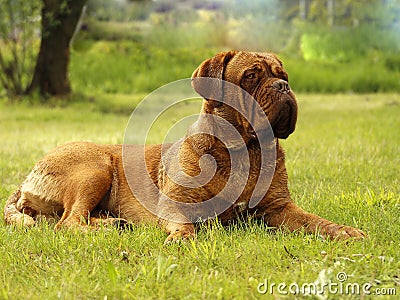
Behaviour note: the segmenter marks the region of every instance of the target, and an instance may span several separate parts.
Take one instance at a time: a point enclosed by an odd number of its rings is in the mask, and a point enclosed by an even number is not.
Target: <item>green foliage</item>
[[[391,54],[393,55],[387,55],[385,58],[385,65],[388,70],[393,71],[400,71],[400,56],[395,54]]]
[[[323,27],[306,31],[301,37],[301,49],[304,59],[310,61],[341,62],[350,62],[369,55],[374,52],[378,52],[382,55],[390,55],[390,53],[400,53],[400,40],[396,31],[384,31],[371,27],[366,26],[337,30],[332,30],[331,28]]]
[[[308,13],[306,18],[295,25],[301,29],[300,48],[304,59],[331,62],[345,62],[357,60],[361,57],[368,57],[371,53],[378,52],[382,55],[390,55],[394,53],[399,54],[400,50],[399,28],[400,24],[400,2],[396,0],[385,1],[383,6],[382,1],[376,0],[370,1],[367,5],[364,1],[344,0],[332,0],[328,1],[311,1]]]
[[[114,1],[89,1],[82,29],[75,40],[71,68],[71,82],[78,94],[109,93],[146,93],[170,81],[188,77],[199,63],[219,51],[231,49],[243,49],[253,51],[271,51],[285,57],[285,66],[290,70],[291,84],[297,92],[356,92],[399,91],[400,23],[399,0],[386,0],[383,6],[380,0],[367,2],[356,0],[341,0],[319,1],[315,0],[293,1],[288,0],[226,1]],[[4,87],[0,94],[21,94],[30,80],[32,68],[39,44],[37,22],[32,27],[32,16],[39,16],[40,1],[23,2],[2,0],[2,8],[12,7],[13,15],[6,8],[0,11],[0,25],[2,37],[0,41],[0,79]],[[29,43],[3,38],[12,36],[12,29],[20,26],[11,26],[10,23],[30,25],[24,35]],[[33,52],[26,51],[26,72],[21,69],[24,46],[31,44]],[[28,12],[25,8],[32,7],[36,8]]]
[[[131,231],[120,232],[114,229],[81,232],[69,231],[53,232],[53,224],[41,223],[28,230],[6,226],[0,215],[0,263],[2,267],[0,279],[0,299],[226,299],[273,298],[281,295],[260,295],[256,287],[266,279],[271,283],[311,283],[322,279],[337,282],[336,276],[340,271],[348,274],[348,282],[373,284],[372,292],[379,287],[398,289],[400,225],[398,221],[400,200],[399,157],[400,98],[398,94],[315,96],[299,94],[299,118],[296,132],[282,143],[285,148],[290,187],[294,201],[304,208],[334,221],[362,228],[370,236],[365,241],[344,243],[324,240],[317,236],[269,230],[264,224],[252,220],[223,227],[216,223],[200,226],[196,240],[181,244],[162,245],[167,234],[155,226],[137,226]],[[19,185],[31,169],[35,162],[57,145],[74,140],[89,140],[101,143],[121,143],[128,116],[100,111],[91,102],[72,99],[68,106],[55,103],[50,107],[23,104],[13,105],[0,104],[0,207],[4,206],[5,200]],[[323,294],[330,299],[359,298],[359,295]],[[132,101],[119,94],[116,106]],[[113,101],[109,95],[104,95],[111,107]],[[169,126],[171,120],[166,120],[159,127]],[[387,295],[379,299],[393,299]]]
[[[108,41],[93,42],[85,40],[79,40],[74,46],[70,70],[73,87],[76,92],[91,94],[106,93],[110,94],[149,93],[162,85],[178,79],[189,78],[196,67],[204,60],[215,55],[226,48],[198,48],[194,50],[189,47],[159,47],[155,44],[149,42],[146,46],[139,42],[125,41],[112,42]],[[370,56],[357,58],[347,62],[329,62],[314,60],[308,61],[291,56],[282,56],[284,66],[288,71],[290,84],[295,92],[331,93],[346,92],[362,93],[377,92],[395,92],[400,90],[400,74],[398,56],[386,56],[377,51],[371,52]]]
[[[30,1],[16,0],[0,0],[0,96],[3,89],[9,98],[23,95],[30,82],[39,45],[37,37],[38,30],[40,26],[40,14],[41,2],[34,0]]]
[[[299,5],[297,1],[256,1],[248,2],[239,0],[231,2],[227,1],[202,3],[195,1],[184,4],[177,2],[161,2],[153,8],[159,12],[151,12],[147,21],[124,22],[99,22],[94,20],[94,15],[88,22],[88,27],[76,45],[71,68],[72,83],[82,93],[98,90],[110,93],[150,92],[161,85],[174,80],[188,77],[200,62],[218,52],[233,48],[254,51],[273,51],[284,57],[284,63],[289,72],[292,88],[298,92],[321,92],[326,93],[349,92],[363,93],[374,92],[388,92],[400,90],[400,76],[398,59],[400,51],[400,40],[398,36],[399,14],[394,1],[389,1],[385,7],[380,7],[378,1],[372,1],[368,6],[359,1],[336,0],[333,11],[328,12],[324,1],[306,1],[306,13],[304,21],[299,16]],[[106,42],[90,43],[89,39],[100,40],[115,40],[119,45]],[[328,23],[329,12],[334,14],[333,24]],[[84,51],[80,50],[79,44],[89,48]]]
[[[192,1],[184,3],[177,1],[159,1],[149,10],[149,17],[143,24],[147,25],[146,29],[140,32],[145,44],[157,44],[161,47],[186,47],[190,44],[192,48],[205,47],[222,47],[264,51],[266,50],[302,56],[307,60],[332,61],[348,61],[361,57],[368,56],[371,51],[378,51],[382,54],[400,53],[400,40],[398,36],[400,25],[400,12],[398,0],[386,1],[384,6],[379,0],[370,1],[367,5],[363,1],[343,0],[317,1],[318,0],[291,1],[285,0],[251,1],[234,0],[236,1]],[[114,26],[111,20],[121,21],[118,16],[114,18],[109,18],[104,25]],[[92,13],[92,18],[103,19]],[[148,2],[144,1],[143,7],[148,7]],[[106,38],[110,30],[105,29]],[[117,5],[127,5],[121,2]],[[124,8],[129,10],[129,5]]]
[[[217,19],[222,15],[212,13],[210,14],[206,14],[208,22],[199,21],[199,22],[188,23],[183,26],[173,24],[173,19],[165,19],[162,15],[154,16],[154,23],[148,32],[144,36],[143,43],[145,47],[156,47],[160,48],[164,51],[168,51],[172,52],[177,51],[181,48],[191,49],[193,51],[204,51],[208,48],[222,47],[227,44],[228,33],[226,24]]]
[[[288,47],[289,44],[295,36],[293,33],[294,28],[290,26],[287,26],[283,20],[278,20],[274,18],[268,20],[262,14],[257,16],[249,16],[240,20],[236,20],[227,26],[231,29],[227,34],[226,42],[225,45],[235,49],[254,51],[266,51],[279,53]],[[257,27],[257,31],[253,29]]]
[[[289,57],[283,58],[284,66],[289,74],[289,82],[294,91],[302,92],[323,93],[338,93],[343,92],[356,93],[393,92],[400,91],[400,72],[394,69],[396,63],[386,60],[388,59],[379,55],[375,55],[368,58],[354,60],[346,63],[311,61],[306,61]]]
[[[116,22],[114,21],[100,22],[92,18],[86,18],[84,23],[83,30],[79,34],[79,38],[78,45],[84,40],[107,40],[111,41],[126,40],[139,41],[143,40],[143,25],[139,22]]]
[[[102,42],[91,43],[80,47],[86,49],[83,51],[74,51],[72,56],[71,67],[71,80],[76,91],[89,92],[122,93],[138,93],[149,92],[154,90],[162,85],[178,79],[189,78],[197,65],[203,60],[214,55],[216,50],[202,48],[195,50],[188,48],[176,48],[172,49],[160,47],[153,45],[144,46],[138,43],[127,41],[112,42],[100,41]]]
[[[110,21],[127,22],[135,20],[143,20],[147,19],[150,12],[153,6],[153,2],[148,0],[130,1],[120,1],[98,0],[89,0],[87,4],[88,8],[89,15],[94,17],[98,20],[103,21]]]

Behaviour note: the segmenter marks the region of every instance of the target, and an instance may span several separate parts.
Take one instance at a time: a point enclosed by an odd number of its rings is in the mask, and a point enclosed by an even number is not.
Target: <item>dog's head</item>
[[[249,120],[236,110],[224,103],[226,97],[237,97],[238,101],[242,101],[239,106],[247,107],[248,111],[252,109],[248,102],[249,97],[245,97],[236,92],[236,95],[228,95],[224,94],[224,82],[229,82],[241,88],[236,90],[244,90],[256,100],[267,117],[276,138],[286,138],[294,131],[297,118],[297,106],[295,96],[291,90],[288,83],[288,76],[277,56],[270,53],[262,53],[238,51],[229,51],[220,53],[213,57],[204,61],[192,74],[192,84],[195,90],[206,99],[203,105],[203,112],[220,116],[229,122],[238,130],[242,137],[246,142],[254,138],[255,134]],[[213,81],[212,92],[204,93],[205,87],[205,82],[198,79],[205,78],[215,78],[220,80]],[[207,87],[209,91],[211,87]]]

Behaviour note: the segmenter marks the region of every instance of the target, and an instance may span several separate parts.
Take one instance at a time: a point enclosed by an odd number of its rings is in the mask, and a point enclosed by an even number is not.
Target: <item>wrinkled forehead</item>
[[[256,52],[252,54],[254,54],[257,57],[263,59],[264,61],[265,62],[271,65],[276,65],[282,67],[282,63],[276,55],[272,53],[268,53]]]
[[[254,52],[248,52],[240,51],[230,60],[226,67],[225,74],[225,79],[234,82],[238,82],[245,71],[251,69],[265,69],[269,77],[277,77],[281,78],[283,73],[287,74],[286,73],[283,68],[282,63],[275,54],[270,53]]]

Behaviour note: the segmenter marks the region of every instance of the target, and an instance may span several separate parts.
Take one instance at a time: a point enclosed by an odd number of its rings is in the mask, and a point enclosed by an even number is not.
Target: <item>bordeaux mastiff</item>
[[[162,226],[168,234],[166,242],[195,236],[195,220],[177,206],[159,199],[159,206],[155,205],[153,210],[148,209],[142,204],[162,196],[171,198],[173,203],[183,203],[200,204],[212,198],[218,200],[215,213],[220,221],[225,224],[243,213],[248,213],[265,221],[269,226],[286,228],[292,231],[303,230],[308,233],[317,233],[333,239],[362,238],[365,233],[355,228],[337,224],[303,210],[292,201],[288,188],[288,178],[285,166],[285,155],[278,139],[285,139],[294,131],[297,118],[297,106],[295,96],[288,85],[288,76],[280,61],[274,54],[237,51],[222,52],[203,62],[192,74],[192,86],[204,99],[199,120],[190,130],[177,152],[177,161],[167,151],[165,158],[161,161],[161,145],[145,146],[147,175],[123,167],[122,145],[101,145],[84,142],[70,143],[57,148],[38,162],[22,184],[9,198],[4,209],[6,223],[27,226],[33,225],[38,217],[59,217],[54,229],[95,226],[127,222],[131,223],[156,222]],[[258,190],[259,201],[254,206],[250,203],[262,169],[261,157],[264,144],[262,133],[257,134],[249,119],[226,103],[223,94],[220,102],[204,92],[204,84],[198,78],[213,78],[231,83],[243,89],[256,100],[268,119],[274,135],[272,140],[266,141],[269,146],[273,145],[274,162],[272,175],[265,182],[262,195]],[[202,172],[201,158],[205,155],[211,156],[215,163],[212,179],[198,187],[188,187],[171,178],[171,172],[183,172],[192,179]],[[220,124],[208,116],[215,116],[228,122],[240,135],[242,142],[237,144],[234,137],[228,143],[208,133],[193,129],[211,128],[217,133]],[[140,183],[143,176],[149,176],[159,192],[149,191],[144,199],[138,199],[128,184],[127,173]],[[229,193],[221,194],[231,175],[242,182],[243,188],[230,200]],[[232,167],[232,162],[249,161],[249,168]],[[218,211],[218,203],[232,202],[224,211]],[[244,98],[237,93],[239,104],[245,107]],[[217,93],[219,87],[213,87]],[[229,97],[237,97],[230,93]]]

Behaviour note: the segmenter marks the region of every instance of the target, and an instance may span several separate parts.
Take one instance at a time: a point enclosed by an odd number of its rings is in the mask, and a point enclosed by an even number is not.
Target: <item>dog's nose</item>
[[[277,90],[283,93],[288,93],[290,91],[290,87],[287,81],[280,79],[273,82],[272,87],[272,88]]]

